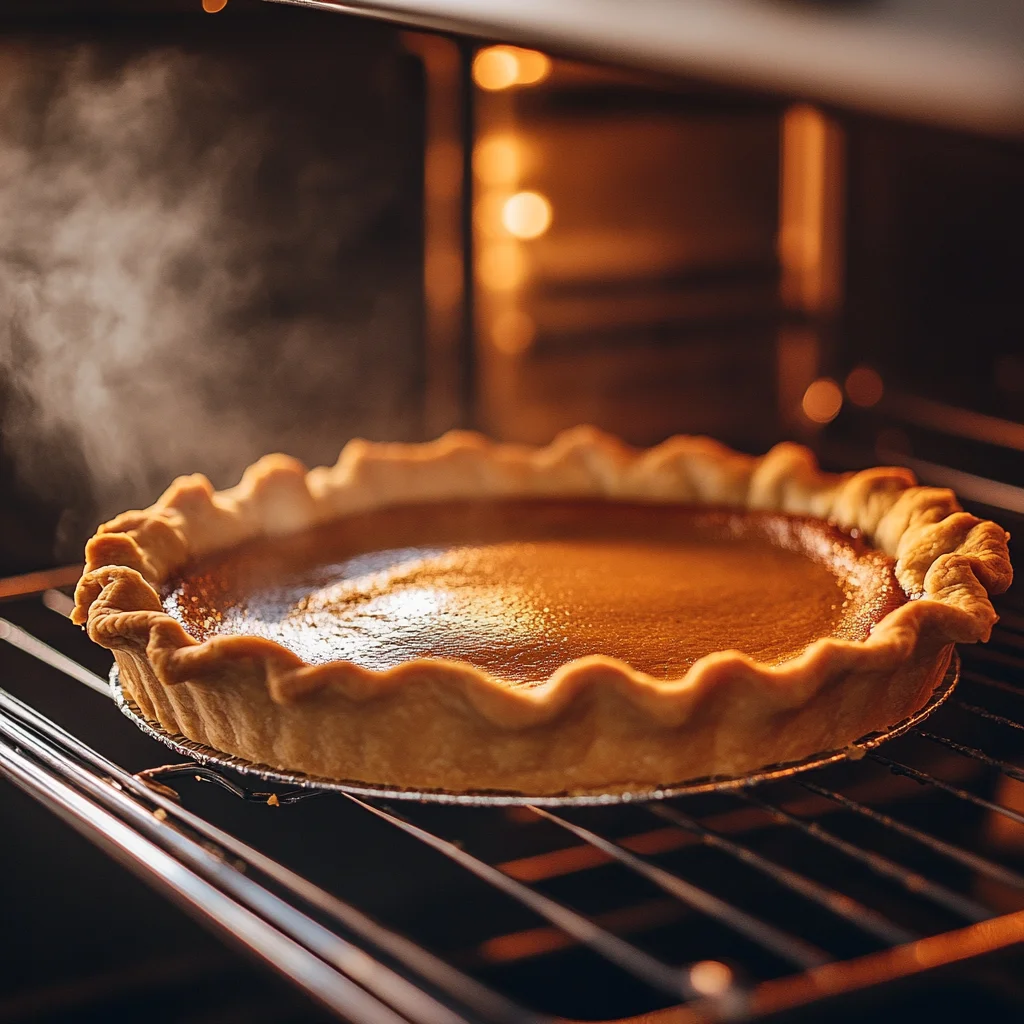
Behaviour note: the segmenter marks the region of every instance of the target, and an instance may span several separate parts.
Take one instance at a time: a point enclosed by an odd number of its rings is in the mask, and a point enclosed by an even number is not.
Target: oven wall
[[[837,470],[878,462],[908,462],[924,480],[952,484],[936,464],[1019,485],[1024,484],[1024,245],[1024,144],[824,109],[803,102],[702,88],[496,46],[480,50],[475,61],[474,227],[476,415],[486,431],[509,440],[543,442],[559,429],[589,420],[640,445],[654,443],[673,432],[706,433],[753,452],[788,437],[811,444]],[[532,224],[515,220],[527,199],[545,215]],[[985,485],[964,497],[989,500]],[[510,60],[520,75],[502,74]]]
[[[479,53],[475,68],[474,227],[476,297],[477,417],[488,432],[507,439],[538,443],[579,422],[592,422],[636,444],[652,444],[673,433],[707,433],[743,447],[764,446],[777,432],[776,339],[783,320],[778,249],[782,104],[768,98],[716,90],[553,59],[541,79],[502,86],[488,79],[488,55],[505,52],[499,47]],[[549,224],[516,223],[517,206],[533,196],[547,203]],[[525,69],[534,58],[518,54]]]
[[[1024,513],[1024,247],[1024,143],[849,116],[841,119],[844,154],[844,210],[843,295],[835,331],[820,348],[820,373],[838,382],[843,402],[825,424],[808,424],[808,434],[829,464],[844,469],[882,462],[909,465],[924,482],[953,487],[963,500]]]

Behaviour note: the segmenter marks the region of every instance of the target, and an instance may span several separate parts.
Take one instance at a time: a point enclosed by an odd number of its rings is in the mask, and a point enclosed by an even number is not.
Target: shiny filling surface
[[[164,608],[198,641],[219,634],[259,636],[278,642],[312,665],[341,659],[380,671],[420,657],[466,661],[513,685],[542,682],[567,661],[591,654],[608,655],[661,679],[680,677],[700,656],[734,648],[770,665],[787,661],[821,636],[863,641],[874,623],[905,600],[888,557],[823,522],[780,514],[605,501],[483,501],[397,507],[351,517],[293,536],[255,541],[191,566],[164,588]]]

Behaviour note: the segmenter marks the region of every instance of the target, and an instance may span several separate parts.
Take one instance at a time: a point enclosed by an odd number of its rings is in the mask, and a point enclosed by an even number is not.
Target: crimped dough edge
[[[847,745],[865,734],[892,725],[923,706],[948,662],[952,643],[987,640],[997,617],[989,599],[1012,582],[1005,530],[964,512],[950,490],[920,486],[904,468],[878,468],[842,475],[822,473],[809,449],[793,443],[779,444],[762,457],[745,456],[707,438],[678,436],[641,451],[591,427],[578,427],[540,448],[494,443],[475,433],[452,432],[422,445],[350,441],[334,466],[311,469],[284,455],[268,455],[247,469],[237,486],[217,493],[202,475],[180,477],[149,509],[124,513],[102,526],[88,544],[73,617],[94,641],[114,651],[126,689],[145,714],[168,730],[258,762],[332,778],[405,787],[547,793],[665,784],[695,777],[736,774]],[[865,641],[817,640],[796,659],[768,666],[732,650],[700,658],[679,680],[657,680],[614,659],[594,655],[565,664],[539,687],[511,688],[469,664],[419,659],[379,673],[342,661],[312,667],[276,642],[256,637],[216,636],[199,643],[161,609],[161,585],[189,561],[257,537],[287,534],[361,512],[401,503],[514,497],[570,497],[725,506],[813,516],[858,534],[896,560],[896,576],[910,600],[878,623]]]

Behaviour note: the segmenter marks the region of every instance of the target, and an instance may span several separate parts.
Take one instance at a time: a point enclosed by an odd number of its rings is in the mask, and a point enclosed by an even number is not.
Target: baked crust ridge
[[[544,448],[493,443],[476,434],[455,431],[427,444],[348,443],[334,466],[310,470],[284,455],[269,455],[248,468],[237,486],[217,493],[203,476],[179,477],[149,509],[124,513],[102,526],[89,543],[72,619],[116,655],[124,686],[143,712],[166,729],[255,761],[338,779],[416,788],[551,793],[669,784],[697,776],[730,775],[840,747],[908,716],[924,704],[949,661],[952,643],[987,640],[997,617],[989,597],[1007,589],[1012,578],[1004,529],[962,511],[951,490],[919,486],[904,468],[879,468],[839,475],[823,473],[808,448],[784,442],[761,457],[743,455],[705,437],[676,437],[642,451],[588,426],[566,431]],[[513,497],[601,498],[613,501],[689,503],[791,513],[831,521],[895,558],[897,579],[910,600],[884,617],[865,641],[819,639],[793,660],[770,667],[733,650],[707,655],[678,680],[656,680],[614,659],[594,655],[567,663],[537,687],[511,688],[468,664],[433,659],[412,661],[382,672],[339,661],[313,667],[270,639],[219,635],[199,643],[162,609],[160,587],[191,560],[259,537],[282,535],[390,504]]]

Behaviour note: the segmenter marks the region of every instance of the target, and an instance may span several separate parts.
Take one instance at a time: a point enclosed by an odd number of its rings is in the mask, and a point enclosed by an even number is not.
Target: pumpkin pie
[[[986,640],[996,619],[990,598],[1011,583],[1005,530],[962,511],[951,491],[919,486],[905,468],[879,468],[842,476],[820,472],[808,448],[783,443],[761,457],[744,456],[708,439],[678,437],[641,451],[590,428],[576,428],[544,448],[497,444],[461,431],[424,445],[349,443],[334,466],[310,470],[280,454],[261,459],[229,490],[216,492],[203,476],[180,477],[152,507],[107,522],[89,542],[74,617],[95,641],[114,651],[124,689],[144,714],[166,730],[254,762],[342,781],[426,790],[551,794],[648,789],[703,777],[730,777],[839,748],[905,718],[924,706],[948,665],[954,643]]]

